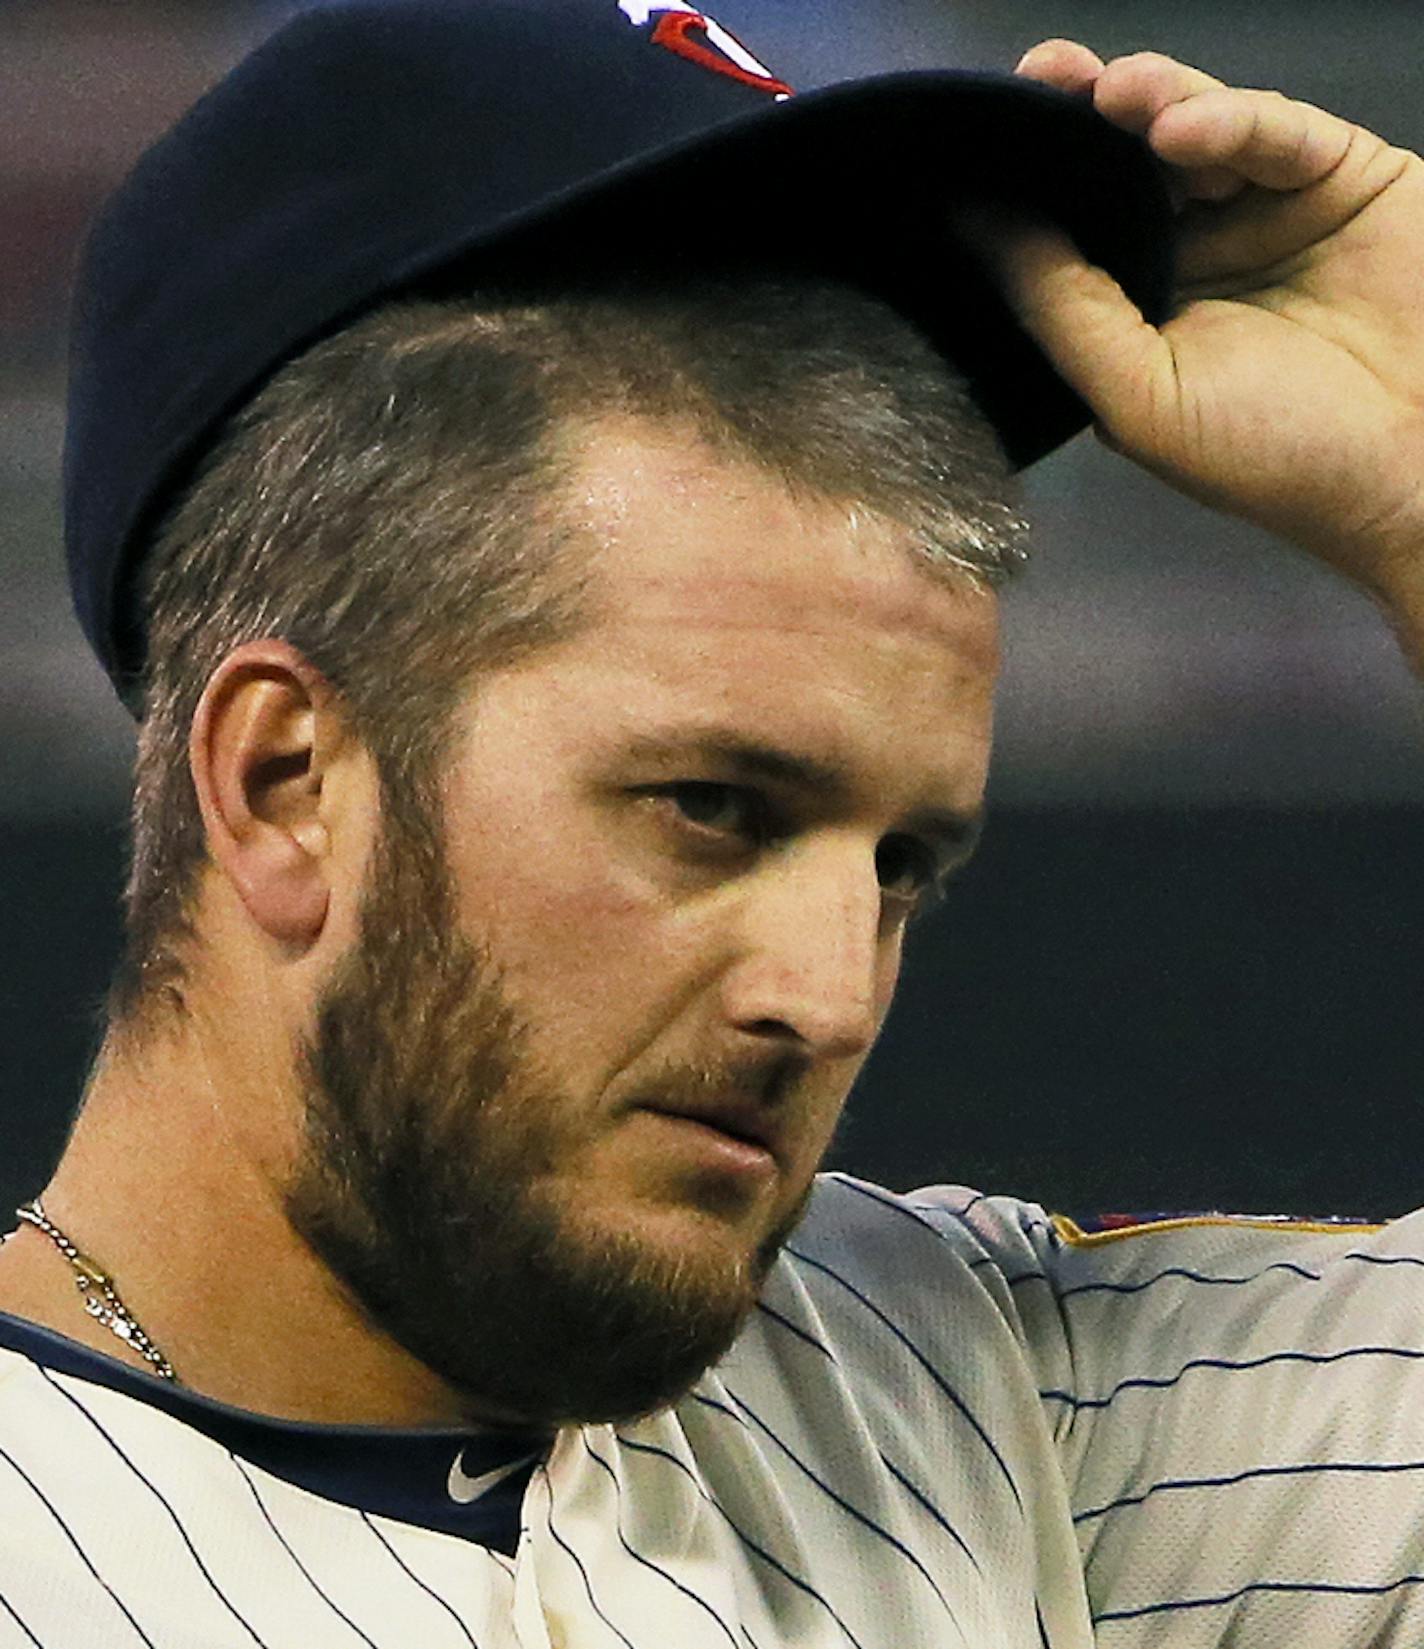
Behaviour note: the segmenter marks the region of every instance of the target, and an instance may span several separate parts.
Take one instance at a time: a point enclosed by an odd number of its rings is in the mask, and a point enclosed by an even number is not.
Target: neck
[[[373,1325],[289,1226],[282,1192],[299,1137],[300,1115],[291,1081],[268,1069],[256,1080],[250,1056],[246,1079],[225,1071],[214,1049],[190,1035],[137,1049],[107,1041],[65,1156],[42,1199],[46,1214],[112,1282],[124,1304],[168,1357],[181,1384],[218,1400],[273,1417],[337,1424],[412,1426],[469,1423],[468,1405]],[[42,1231],[26,1224],[0,1249],[0,1307],[110,1356],[143,1368],[145,1361],[86,1312],[69,1260]]]

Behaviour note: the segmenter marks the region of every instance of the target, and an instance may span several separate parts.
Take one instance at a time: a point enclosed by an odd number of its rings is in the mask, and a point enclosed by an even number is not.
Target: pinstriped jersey
[[[1196,1649],[1219,1645],[1392,1649],[1424,1643],[1424,1213],[1383,1226],[1214,1218],[1158,1222],[1136,1232],[1085,1239],[1068,1224],[1041,1240],[1043,1282],[1022,1278],[1014,1288],[1027,1330],[1037,1342],[1058,1346],[1058,1372],[1040,1363],[1041,1392],[1068,1481],[1100,1649]]]
[[[527,1480],[510,1553],[312,1491],[272,1458],[260,1464],[130,1389],[116,1390],[16,1350],[0,1353],[0,1644],[218,1649],[232,1645],[532,1649],[830,1648],[1133,1649],[1238,1644],[1378,1648],[1423,1642],[1424,1380],[1419,1344],[1417,1221],[1365,1230],[1238,1221],[1168,1222],[1098,1238],[1031,1205],[945,1187],[901,1197],[836,1175],[825,1177],[735,1347],[675,1408],[635,1423],[561,1430]]]

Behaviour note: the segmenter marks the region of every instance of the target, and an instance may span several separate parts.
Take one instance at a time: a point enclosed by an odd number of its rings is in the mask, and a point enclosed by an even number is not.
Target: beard
[[[495,964],[462,934],[442,841],[426,810],[410,802],[405,820],[388,815],[363,900],[360,936],[323,993],[312,1038],[301,1052],[306,1134],[285,1198],[289,1220],[370,1322],[449,1385],[475,1420],[539,1425],[628,1420],[673,1403],[728,1349],[749,1314],[774,1259],[803,1212],[811,1186],[754,1251],[717,1241],[658,1246],[632,1217],[595,1222],[555,1191],[561,1127],[573,1111],[531,1056],[531,1027],[512,1006]],[[664,1100],[747,1083],[748,1074],[687,1065],[658,1073],[656,1092]],[[791,1061],[758,1072],[769,1096],[795,1078]]]

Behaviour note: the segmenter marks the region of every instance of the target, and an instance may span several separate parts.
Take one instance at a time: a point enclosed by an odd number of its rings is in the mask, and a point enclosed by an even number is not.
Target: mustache
[[[783,1109],[795,1096],[796,1090],[811,1066],[810,1059],[784,1050],[715,1060],[668,1062],[654,1071],[640,1073],[637,1089],[627,1103],[631,1106],[654,1104],[661,1106],[695,1105],[713,1100],[731,1100],[754,1105],[769,1112]]]

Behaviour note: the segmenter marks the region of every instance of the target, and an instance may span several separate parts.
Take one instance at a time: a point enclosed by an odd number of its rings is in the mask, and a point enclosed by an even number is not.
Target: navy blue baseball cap
[[[1152,321],[1166,318],[1172,291],[1172,207],[1161,170],[1142,142],[1108,124],[1087,103],[1008,75],[947,70],[892,73],[796,92],[711,17],[673,0],[350,0],[309,10],[276,32],[148,151],[96,220],[76,294],[65,471],[66,538],[71,585],[81,626],[122,697],[130,697],[144,658],[131,590],[145,541],[223,421],[292,355],[386,297],[423,290],[484,290],[520,276],[573,284],[598,269],[675,280],[680,273],[750,266],[839,278],[877,294],[908,316],[966,376],[1015,466],[1030,464],[1086,425],[1090,413],[1018,325],[983,271],[952,239],[951,209],[968,202],[1044,216],[1063,225],[1090,259],[1111,271]]]

